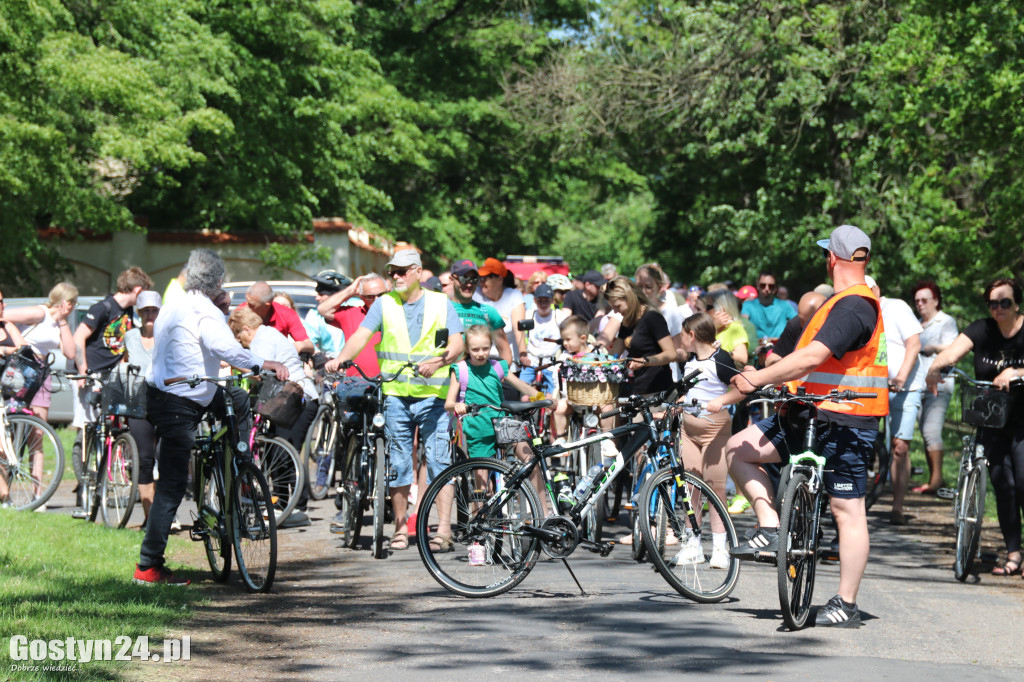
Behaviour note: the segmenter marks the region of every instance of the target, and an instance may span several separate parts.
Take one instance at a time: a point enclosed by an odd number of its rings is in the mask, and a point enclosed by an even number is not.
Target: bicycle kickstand
[[[563,563],[573,579],[580,591],[582,596],[589,596],[585,591],[569,565],[566,558],[562,558]]]

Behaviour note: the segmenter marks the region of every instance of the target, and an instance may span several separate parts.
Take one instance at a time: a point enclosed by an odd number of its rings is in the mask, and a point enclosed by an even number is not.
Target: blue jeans
[[[434,397],[420,398],[389,396],[385,399],[385,430],[389,441],[391,465],[396,477],[390,484],[391,489],[411,485],[413,481],[412,458],[413,435],[415,428],[419,426],[419,440],[424,443],[428,473],[428,483],[450,463],[449,436],[448,431],[449,417],[444,408],[444,401]]]

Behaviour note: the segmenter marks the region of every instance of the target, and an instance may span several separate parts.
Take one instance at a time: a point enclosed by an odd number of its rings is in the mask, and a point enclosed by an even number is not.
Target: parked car
[[[54,378],[53,387],[54,392],[48,417],[48,421],[52,423],[70,423],[73,419],[74,413],[72,388],[66,380]],[[74,319],[68,322],[73,333],[91,306],[106,298],[102,296],[80,296],[74,315]],[[46,304],[49,300],[45,297],[35,297],[31,298],[5,298],[6,309],[11,309]],[[75,367],[74,362],[67,359],[61,354],[53,358],[52,368],[74,371]]]

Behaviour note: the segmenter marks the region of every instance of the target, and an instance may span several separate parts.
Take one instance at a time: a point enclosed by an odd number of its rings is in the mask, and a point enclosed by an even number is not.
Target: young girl
[[[681,455],[685,468],[703,478],[720,497],[725,500],[725,486],[727,471],[724,449],[731,432],[731,418],[723,407],[740,401],[743,396],[737,389],[730,387],[729,380],[738,373],[730,354],[715,346],[716,326],[714,319],[708,313],[698,313],[685,319],[682,327],[682,344],[689,356],[683,371],[684,376],[695,370],[700,370],[700,381],[686,395],[687,402],[695,399],[704,408],[699,415],[684,413],[680,445]],[[716,515],[712,519],[713,551],[709,567],[725,569],[730,565],[724,523]],[[702,563],[705,557],[698,543],[683,545],[675,560],[677,564]]]
[[[465,343],[468,359],[457,362],[453,368],[445,407],[449,412],[462,417],[462,428],[469,457],[493,457],[496,453],[496,437],[491,419],[501,417],[501,413],[491,409],[480,410],[478,414],[467,416],[467,404],[483,404],[500,405],[503,399],[503,382],[508,384],[524,395],[534,396],[534,400],[544,399],[544,395],[509,373],[507,363],[503,360],[491,360],[489,356],[492,343],[492,332],[487,325],[474,325],[465,330]],[[538,466],[531,475],[531,481],[539,494],[544,490],[540,476],[540,469]],[[515,456],[525,460],[531,452],[527,443],[517,443]],[[547,509],[546,496],[541,495],[545,510]]]

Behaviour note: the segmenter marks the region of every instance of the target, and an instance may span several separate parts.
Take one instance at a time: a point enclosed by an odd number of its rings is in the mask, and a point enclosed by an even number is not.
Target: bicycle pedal
[[[777,565],[777,553],[773,552],[756,552],[754,556],[754,562],[764,563],[772,565]]]
[[[955,489],[949,488],[941,488],[936,491],[936,497],[943,499],[950,500],[955,499],[956,494]]]

